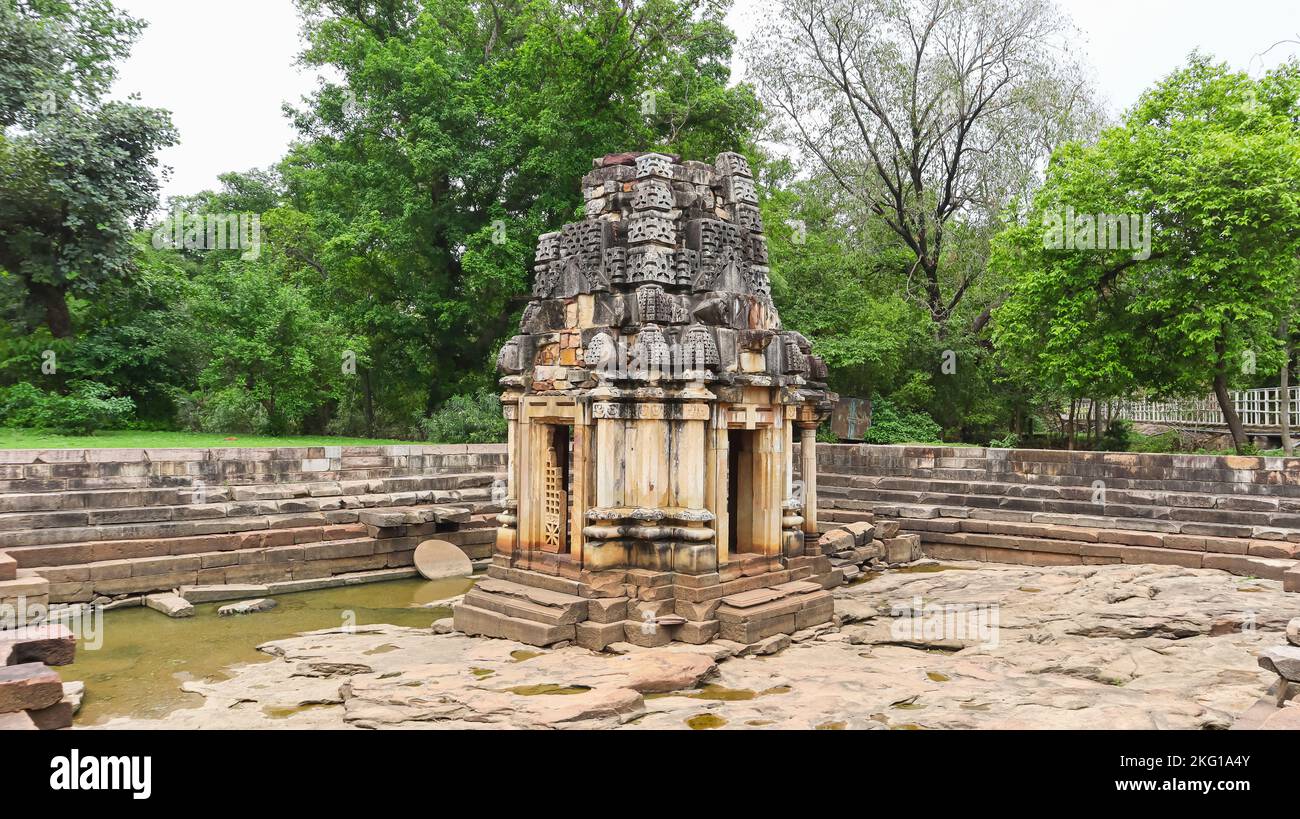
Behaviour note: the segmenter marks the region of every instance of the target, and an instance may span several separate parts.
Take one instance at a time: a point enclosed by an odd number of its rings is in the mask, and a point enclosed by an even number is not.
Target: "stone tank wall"
[[[370,537],[359,513],[370,508],[453,502],[474,512],[464,532],[450,533],[472,557],[488,557],[496,521],[490,486],[506,471],[505,444],[237,449],[0,450],[0,602],[20,595],[61,601],[149,592],[187,583],[262,582],[408,566],[418,533],[385,539]],[[1034,564],[1163,563],[1283,580],[1289,590],[1300,591],[1300,459],[916,446],[818,445],[820,529],[865,519],[898,520],[903,532],[918,534],[931,557]],[[205,487],[204,503],[194,503],[197,480]]]
[[[833,445],[818,445],[818,488],[823,530],[873,514],[878,519],[898,519],[903,531],[918,534],[930,557],[1039,565],[1153,563],[1225,570],[1237,574],[1282,580],[1289,591],[1300,591],[1300,458],[1013,450],[976,447]]]
[[[283,590],[301,590],[370,572],[374,580],[410,572],[414,547],[432,535],[459,545],[472,559],[490,555],[496,522],[491,486],[505,475],[506,455],[504,445],[416,445],[270,448],[0,450],[0,604],[109,600],[194,585],[277,584]]]

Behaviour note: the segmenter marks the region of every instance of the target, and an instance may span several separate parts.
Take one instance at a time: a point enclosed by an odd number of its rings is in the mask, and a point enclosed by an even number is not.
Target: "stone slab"
[[[413,552],[413,563],[416,569],[424,579],[434,580],[473,575],[473,567],[469,558],[461,548],[445,540],[431,539],[420,542]]]
[[[47,708],[59,702],[63,697],[63,685],[58,673],[39,662],[28,662],[0,667],[0,712],[21,711]]]
[[[178,589],[179,596],[191,603],[200,603],[242,599],[267,595],[270,590],[268,585],[262,584],[221,584],[201,586],[183,586]]]
[[[519,619],[467,605],[462,603],[453,608],[453,618],[455,629],[471,636],[482,636],[506,639],[542,647],[563,641],[575,639],[576,631],[574,625],[549,625],[532,621]]]
[[[71,664],[75,659],[76,639],[71,629],[62,624],[41,624],[9,630],[0,630],[0,664],[5,665],[38,662],[48,666],[59,666]]]
[[[193,604],[176,593],[167,593],[152,594],[144,596],[144,604],[149,608],[153,609],[173,618],[180,618],[193,616],[195,612]]]

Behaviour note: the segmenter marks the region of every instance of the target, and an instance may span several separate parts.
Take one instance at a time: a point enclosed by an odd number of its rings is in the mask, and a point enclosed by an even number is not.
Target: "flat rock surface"
[[[1026,567],[954,562],[937,571],[891,572],[835,591],[837,610],[854,621],[802,632],[768,647],[776,653],[735,656],[740,647],[728,644],[643,649],[627,646],[623,655],[595,654],[575,646],[545,652],[517,643],[390,626],[324,630],[262,645],[272,661],[233,668],[226,680],[183,684],[206,699],[200,708],[177,711],[159,720],[118,719],[99,727],[184,728],[352,727],[635,728],[1226,728],[1255,704],[1278,678],[1256,663],[1261,650],[1286,645],[1285,625],[1300,614],[1300,595],[1284,593],[1277,581],[1243,578],[1216,571],[1160,566]]]

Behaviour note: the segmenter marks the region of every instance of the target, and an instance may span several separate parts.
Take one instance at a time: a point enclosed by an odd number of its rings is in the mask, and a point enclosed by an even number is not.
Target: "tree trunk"
[[[1075,420],[1077,409],[1077,402],[1073,397],[1070,401],[1070,406],[1067,418],[1066,428],[1067,450],[1072,452],[1075,448]]]
[[[1282,339],[1285,358],[1279,374],[1279,399],[1280,421],[1279,425],[1282,448],[1286,456],[1291,456],[1293,452],[1293,446],[1290,433],[1290,416],[1292,404],[1290,398],[1289,371],[1292,351],[1289,332],[1289,316],[1284,315],[1281,322],[1280,334]]]
[[[368,366],[364,372],[363,379],[366,423],[366,429],[367,437],[371,438],[375,437],[374,419],[375,415],[373,394],[370,369]]]
[[[1237,454],[1246,454],[1247,440],[1240,419],[1233,406],[1228,387],[1226,351],[1226,342],[1221,335],[1215,342],[1216,368],[1213,383],[1214,392],[1226,422],[1231,432]]]
[[[65,290],[61,287],[38,282],[29,282],[28,286],[29,294],[44,308],[44,321],[54,338],[71,338],[73,334],[72,321],[67,303]]]

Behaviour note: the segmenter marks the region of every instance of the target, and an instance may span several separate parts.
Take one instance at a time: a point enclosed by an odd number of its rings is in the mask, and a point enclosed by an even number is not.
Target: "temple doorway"
[[[755,430],[733,429],[728,431],[728,485],[727,490],[728,538],[728,554],[735,554],[753,551],[753,522],[752,509],[754,501],[753,469],[754,461],[753,453],[756,434]]]

